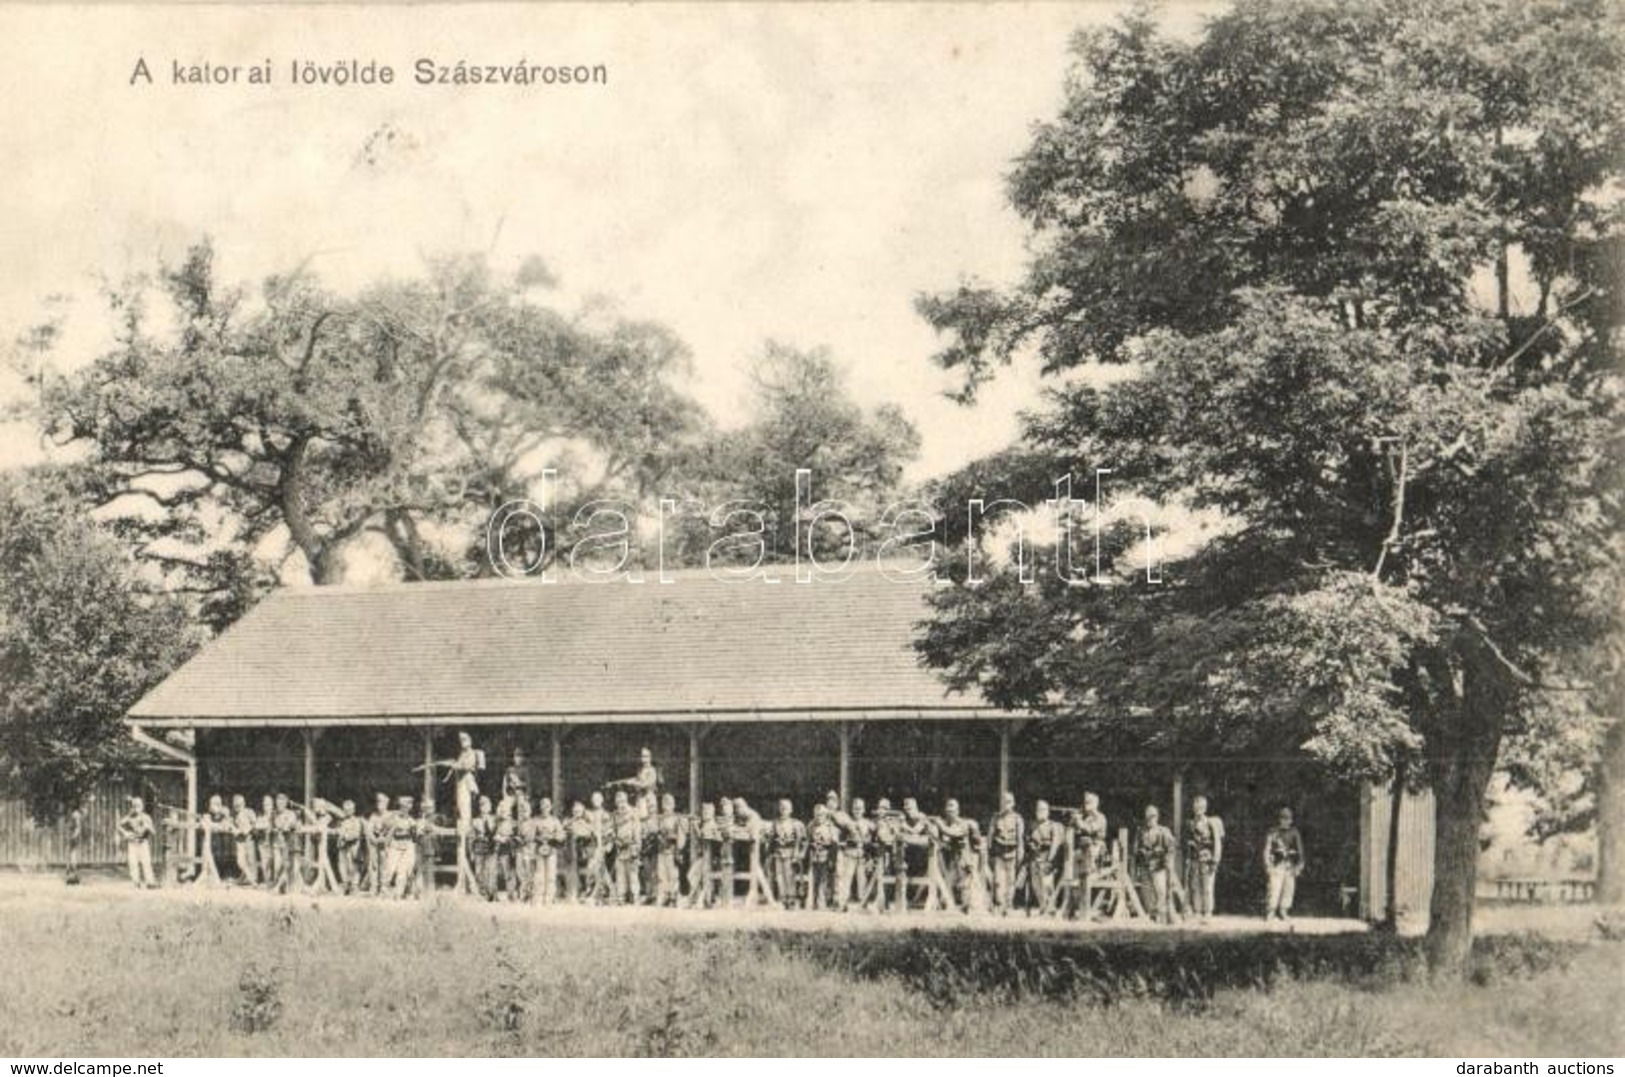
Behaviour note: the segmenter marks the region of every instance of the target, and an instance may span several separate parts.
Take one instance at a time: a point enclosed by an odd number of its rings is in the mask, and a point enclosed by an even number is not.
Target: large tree
[[[845,371],[826,349],[802,349],[770,341],[752,364],[751,412],[745,425],[716,433],[687,462],[672,489],[686,491],[714,512],[738,504],[747,515],[724,522],[724,530],[739,534],[760,529],[760,537],[737,543],[718,538],[708,519],[688,520],[686,558],[697,562],[716,540],[750,560],[791,561],[797,558],[798,533],[801,558],[839,559],[872,551],[889,505],[903,493],[903,471],[916,455],[921,442],[913,425],[894,404],[865,407],[852,397]],[[852,528],[807,520],[815,503],[835,503]],[[797,472],[810,472],[798,492]]]
[[[0,785],[22,798],[35,818],[46,822],[83,801],[100,779],[131,767],[138,751],[123,727],[123,715],[136,700],[189,654],[198,637],[185,607],[171,595],[150,593],[123,543],[85,515],[85,490],[73,474],[41,469],[0,474]]]
[[[1503,743],[1573,684],[1573,657],[1618,628],[1622,518],[1619,250],[1621,164],[1625,159],[1625,34],[1617,8],[1599,0],[1339,4],[1254,1],[1210,21],[1194,41],[1164,37],[1148,15],[1077,37],[1061,115],[1039,126],[1008,181],[1011,201],[1031,227],[1034,256],[1025,278],[1008,289],[974,284],[920,300],[921,312],[949,337],[940,361],[966,373],[966,395],[1011,357],[1035,351],[1054,384],[1049,405],[1028,424],[1027,445],[1079,479],[1074,496],[1092,496],[1092,471],[1109,467],[1111,491],[1223,514],[1227,527],[1150,582],[1139,572],[1145,549],[1122,520],[1103,528],[1103,582],[1062,581],[1066,553],[1031,587],[1007,571],[947,593],[922,645],[929,659],[1002,702],[1046,710],[1087,733],[1213,754],[1291,743],[1347,778],[1424,781],[1436,792],[1436,852],[1428,951],[1436,970],[1459,971],[1469,950],[1480,809]],[[1126,364],[1134,375],[1108,384],[1076,374],[1095,364]],[[1087,524],[1071,565],[1095,575]]]
[[[559,472],[557,499],[582,498],[634,490],[661,472],[667,454],[704,423],[671,379],[687,362],[686,348],[667,330],[595,307],[567,316],[540,300],[552,277],[534,260],[509,277],[498,276],[478,257],[434,258],[420,277],[383,281],[352,296],[334,294],[305,271],[272,277],[255,290],[223,284],[207,242],[194,247],[179,265],[112,293],[123,323],[114,346],[86,367],[45,379],[42,390],[45,430],[62,445],[79,446],[104,485],[103,500],[140,542],[140,555],[176,570],[181,585],[224,596],[234,610],[249,550],[267,548],[298,560],[316,584],[339,579],[347,552],[368,537],[395,556],[400,575],[412,579],[488,570],[478,537],[493,509],[508,499],[535,495],[534,482],[549,463]]]

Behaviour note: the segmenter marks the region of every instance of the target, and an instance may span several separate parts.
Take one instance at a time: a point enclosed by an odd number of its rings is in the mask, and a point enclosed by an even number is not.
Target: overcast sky
[[[561,278],[567,301],[607,294],[628,314],[671,324],[695,351],[693,391],[724,423],[740,417],[746,364],[768,337],[807,347],[826,345],[850,368],[854,393],[866,403],[897,402],[919,426],[925,444],[914,477],[936,474],[1008,442],[1016,409],[1033,401],[1032,371],[1008,374],[969,412],[940,397],[950,378],[929,363],[935,337],[911,309],[915,293],[952,286],[963,273],[1008,282],[1023,265],[1023,228],[1003,200],[1003,176],[1034,121],[1052,115],[1060,98],[1069,32],[1116,17],[1118,4],[1037,5],[436,7],[232,9],[221,7],[0,8],[0,159],[7,163],[5,212],[0,215],[0,331],[8,339],[36,319],[45,295],[71,296],[68,360],[92,353],[101,322],[95,279],[148,269],[208,233],[226,277],[250,280],[305,260],[337,288],[416,269],[424,252],[489,248],[501,266],[539,253]],[[608,65],[607,87],[421,87],[410,80],[417,61]],[[389,87],[292,88],[289,64],[353,59],[392,64],[397,82]],[[172,86],[172,61],[249,66],[270,59],[273,86]],[[38,455],[31,433],[0,431],[0,464]],[[361,152],[371,134],[393,130],[390,149],[370,163]],[[1187,31],[1204,9],[1176,6],[1165,17]],[[129,84],[141,57],[157,82]]]

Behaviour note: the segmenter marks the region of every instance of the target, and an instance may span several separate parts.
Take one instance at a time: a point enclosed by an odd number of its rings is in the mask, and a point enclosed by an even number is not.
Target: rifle
[[[439,767],[445,768],[445,773],[440,779],[442,783],[449,781],[456,768],[457,760],[434,760],[411,767],[411,773],[420,773],[424,771]]]

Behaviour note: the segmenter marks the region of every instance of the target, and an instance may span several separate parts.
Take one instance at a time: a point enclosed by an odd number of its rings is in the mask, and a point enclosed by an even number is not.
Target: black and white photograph
[[[314,1074],[414,1073],[410,1060],[831,1058],[1090,1059],[1118,1074],[1150,1059],[1238,1058],[1225,1073],[1301,1072],[1269,1059],[1402,1060],[1414,1073],[1612,1075],[1625,1051],[1625,11],[1618,0],[1173,0],[1163,3],[425,3],[0,4],[0,1055],[12,1077],[268,1076],[256,1059],[334,1059]]]

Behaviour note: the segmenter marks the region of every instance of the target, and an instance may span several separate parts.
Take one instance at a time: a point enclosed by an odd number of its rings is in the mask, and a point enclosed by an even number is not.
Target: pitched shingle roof
[[[950,695],[937,674],[921,665],[911,644],[930,583],[896,583],[871,566],[843,580],[796,584],[793,569],[782,570],[780,583],[720,581],[703,572],[672,573],[671,583],[583,582],[490,581],[412,584],[363,589],[340,587],[286,589],[271,595],[131,708],[129,721],[145,725],[238,725],[418,723],[444,719],[549,722],[993,716],[994,712],[976,695]]]

